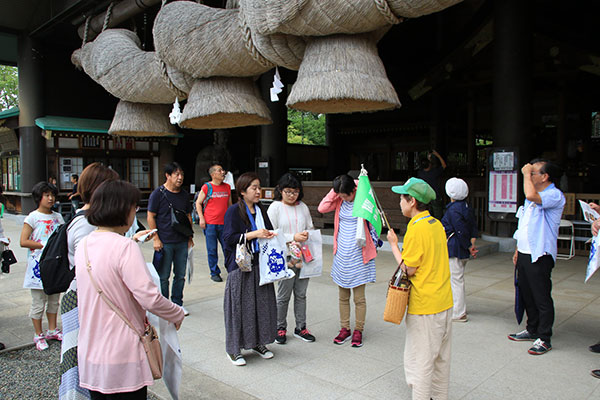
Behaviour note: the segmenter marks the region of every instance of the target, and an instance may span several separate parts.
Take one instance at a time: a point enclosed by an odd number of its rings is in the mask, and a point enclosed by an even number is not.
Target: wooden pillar
[[[495,0],[494,4],[493,81],[493,141],[495,147],[510,147],[515,148],[518,165],[522,165],[532,158],[531,134],[532,122],[532,21],[530,15],[530,3],[519,0]],[[490,217],[496,221],[492,234],[502,237],[511,237],[516,226],[516,219],[511,215],[502,216],[497,213],[490,213]],[[520,203],[523,199],[522,179],[519,170],[518,177],[518,197]]]
[[[532,40],[531,21],[527,3],[520,0],[495,0],[494,39],[494,51],[493,55],[494,67],[493,90],[493,124],[494,146],[519,146],[521,156],[519,160],[521,164],[531,157],[531,150],[529,146],[532,121],[532,68],[531,64]]]
[[[475,133],[475,105],[473,92],[469,90],[469,94],[467,104],[467,164],[470,171],[474,171],[477,166],[476,140]]]
[[[566,119],[567,115],[566,106],[566,98],[565,87],[564,82],[561,82],[559,90],[558,98],[557,111],[558,116],[557,127],[557,141],[556,145],[557,161],[564,168],[567,158],[568,136],[566,128]]]
[[[272,85],[275,70],[271,70],[260,77],[260,86],[262,97],[265,101],[270,111],[273,123],[269,125],[262,125],[260,128],[260,156],[269,159],[269,182],[261,182],[263,186],[274,186],[281,176],[288,170],[287,161],[287,124],[288,126],[286,101],[287,97],[287,86],[282,87],[283,91],[279,95],[279,100],[275,102],[270,101],[270,89]],[[286,76],[282,73],[282,79],[286,84]]]
[[[43,95],[43,69],[42,50],[39,43],[33,41],[29,35],[22,33],[18,39],[18,55],[19,91],[19,133],[21,192],[31,192],[32,187],[38,182],[46,180],[46,144],[40,128],[35,125],[35,119],[44,116]],[[23,197],[21,213],[26,214],[38,208],[31,197]]]

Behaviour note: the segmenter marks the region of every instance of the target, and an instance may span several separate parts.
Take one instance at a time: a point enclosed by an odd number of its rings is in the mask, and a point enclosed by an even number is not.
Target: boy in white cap
[[[476,221],[465,199],[468,195],[469,190],[465,181],[458,178],[451,178],[446,183],[446,192],[452,201],[446,206],[446,211],[442,219],[442,223],[445,229],[448,239],[448,248],[452,293],[454,302],[453,315],[453,321],[458,322],[467,322],[468,318],[466,310],[464,272],[466,264],[470,256],[475,257],[478,251],[475,244],[478,233]]]
[[[417,178],[410,178],[404,185],[392,187],[392,191],[401,195],[400,205],[403,215],[410,218],[404,238],[402,252],[398,247],[398,239],[393,230],[389,229],[387,238],[395,258],[410,278],[412,284],[406,318],[406,338],[404,354],[404,366],[406,381],[412,392],[412,400],[448,400],[451,355],[452,297],[445,231],[440,221],[432,217],[427,209],[431,201],[436,198],[436,192],[424,181]]]

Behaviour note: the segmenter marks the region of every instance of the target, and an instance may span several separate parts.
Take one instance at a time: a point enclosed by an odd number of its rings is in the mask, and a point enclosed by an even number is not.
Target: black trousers
[[[540,256],[535,263],[531,263],[531,254],[524,254],[519,252],[517,262],[518,284],[527,315],[527,328],[528,332],[549,343],[552,335],[552,330],[554,319],[554,307],[551,295],[552,288],[551,273],[554,266],[554,261],[551,255]]]
[[[144,387],[134,392],[128,392],[109,394],[104,394],[99,392],[91,391],[90,389],[90,396],[92,400],[147,400],[147,386]]]

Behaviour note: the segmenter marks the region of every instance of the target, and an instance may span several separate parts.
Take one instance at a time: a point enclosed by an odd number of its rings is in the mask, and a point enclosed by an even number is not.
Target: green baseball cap
[[[406,181],[404,185],[394,186],[390,189],[396,193],[409,195],[422,203],[427,204],[436,198],[436,194],[429,184],[423,180],[418,178],[411,177],[410,179]]]

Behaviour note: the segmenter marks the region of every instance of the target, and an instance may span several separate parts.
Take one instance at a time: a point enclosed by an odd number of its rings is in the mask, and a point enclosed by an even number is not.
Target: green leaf
[[[325,145],[326,141],[325,126],[326,118],[324,114],[316,114],[290,109],[288,109],[288,143],[294,143],[310,145]]]
[[[0,111],[12,108],[18,106],[18,72],[16,67],[0,65]]]

